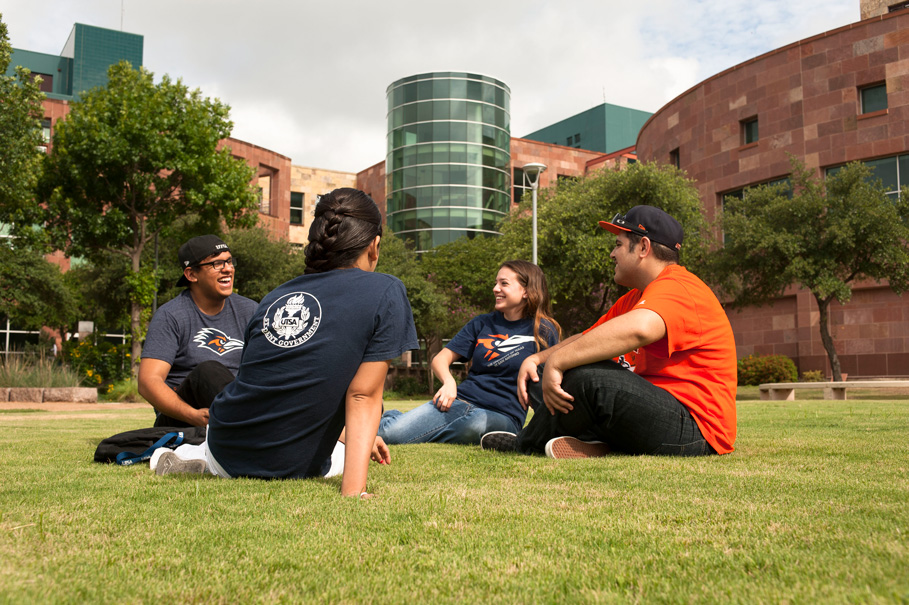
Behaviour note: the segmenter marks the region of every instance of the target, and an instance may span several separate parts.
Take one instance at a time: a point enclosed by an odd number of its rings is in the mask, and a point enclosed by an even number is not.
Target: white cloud
[[[386,87],[395,80],[417,73],[451,70],[483,73],[504,81],[512,90],[512,135],[520,136],[603,102],[654,111],[691,86],[731,66],[788,43],[859,20],[858,0],[725,0],[641,0],[635,3],[577,0],[556,3],[539,0],[462,0],[454,4],[409,0],[338,0],[331,2],[308,0],[156,0],[6,0],[1,10],[14,47],[54,54],[59,53],[75,22],[120,30],[144,35],[144,64],[159,77],[166,73],[231,105],[236,137],[290,156],[295,164],[357,172],[385,159]]]

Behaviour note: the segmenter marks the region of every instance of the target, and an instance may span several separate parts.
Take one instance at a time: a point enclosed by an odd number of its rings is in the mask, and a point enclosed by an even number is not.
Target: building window
[[[755,143],[759,140],[758,119],[757,116],[741,121],[742,145],[746,145]]]
[[[669,163],[676,168],[680,168],[680,159],[679,148],[675,148],[669,152]]]
[[[49,93],[53,93],[53,76],[48,74],[33,72],[30,75],[31,80],[34,81],[37,77],[41,77],[41,82],[39,88],[42,92]]]
[[[909,8],[909,1],[901,2],[888,6],[888,12],[893,12],[907,8]]]
[[[865,114],[887,109],[887,92],[885,83],[881,83],[869,86],[860,89],[861,113]]]
[[[271,213],[271,175],[265,175],[258,178],[259,201],[258,206],[259,212],[267,215]]]
[[[49,119],[43,119],[41,122],[42,133],[41,134],[42,140],[42,144],[38,147],[41,152],[46,152],[49,144],[51,140],[51,131],[52,121]]]
[[[531,189],[522,168],[513,168],[513,203],[519,203],[522,199],[525,191]]]
[[[746,190],[754,187],[765,186],[785,186],[785,188],[781,193],[785,194],[790,201],[793,195],[793,191],[789,177],[783,178],[747,186],[747,187],[723,193],[719,195],[721,209],[724,210],[727,202],[731,197],[739,200],[743,200],[745,195]],[[724,246],[729,242],[725,231],[722,236]]]
[[[291,192],[290,207],[290,223],[294,225],[302,225],[304,221],[304,193],[300,192]]]
[[[870,168],[869,183],[880,182],[883,186],[887,196],[895,201],[899,197],[901,189],[909,183],[909,154],[864,161],[863,163]],[[826,169],[826,177],[831,177],[844,167],[838,166]]]

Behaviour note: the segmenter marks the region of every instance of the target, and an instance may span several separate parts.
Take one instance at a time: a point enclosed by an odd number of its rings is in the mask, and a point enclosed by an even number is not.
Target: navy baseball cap
[[[615,234],[628,233],[628,232],[647,237],[651,240],[675,250],[680,250],[684,237],[684,232],[682,227],[676,219],[661,209],[646,205],[639,205],[632,208],[624,215],[617,213],[611,221],[599,221],[599,226]]]
[[[181,270],[195,265],[209,257],[229,250],[228,245],[218,237],[214,235],[209,234],[195,237],[189,240],[181,246],[178,252],[178,256],[181,266]],[[177,287],[184,287],[190,285],[184,274],[177,282]]]

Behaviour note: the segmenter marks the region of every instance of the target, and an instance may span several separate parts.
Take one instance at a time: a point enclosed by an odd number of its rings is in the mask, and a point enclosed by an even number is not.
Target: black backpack
[[[149,460],[155,449],[162,447],[174,449],[180,445],[186,444],[199,445],[205,441],[206,433],[206,427],[152,427],[123,432],[104,439],[98,445],[94,455],[94,461],[101,463],[115,463],[121,465],[130,465]]]

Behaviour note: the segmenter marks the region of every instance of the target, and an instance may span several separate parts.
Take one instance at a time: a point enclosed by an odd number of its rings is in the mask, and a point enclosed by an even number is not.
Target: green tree
[[[74,305],[78,320],[85,320],[93,322],[96,331],[102,333],[128,333],[130,323],[130,299],[129,276],[131,272],[129,260],[122,256],[111,253],[103,254],[94,254],[91,260],[73,263],[69,271],[64,274],[63,278],[74,298]]]
[[[38,147],[42,144],[41,127],[43,93],[39,90],[39,82],[32,80],[29,70],[17,66],[15,76],[5,75],[11,61],[12,48],[8,39],[7,27],[3,22],[0,13],[0,223],[30,226],[36,222],[36,206],[34,202],[34,191],[42,155]],[[38,230],[28,230],[21,234],[32,240],[43,233]]]
[[[75,302],[58,266],[46,260],[40,252],[27,248],[15,248],[5,243],[0,243],[0,316],[5,316],[22,328],[39,330],[44,325],[59,329],[63,335],[75,323]]]
[[[423,254],[421,260],[424,274],[446,297],[447,314],[450,318],[449,325],[443,326],[442,338],[450,338],[472,317],[492,310],[494,299],[492,292],[497,270],[501,263],[509,259],[501,237],[477,237],[472,239],[462,238],[450,243],[442,245],[429,252]]]
[[[616,213],[624,213],[635,205],[645,204],[661,208],[679,220],[685,231],[685,241],[681,251],[681,262],[696,273],[700,271],[708,250],[707,228],[697,190],[681,171],[671,166],[653,163],[635,163],[623,170],[603,169],[581,178],[570,180],[540,191],[538,203],[538,261],[546,276],[554,306],[554,314],[568,335],[592,325],[626,290],[613,282],[614,263],[609,256],[616,238],[598,226],[600,220],[611,220]],[[503,248],[510,256],[531,259],[531,200],[525,199],[503,224]]]
[[[386,227],[382,237],[379,260],[376,271],[392,275],[400,279],[406,288],[418,336],[423,342],[425,358],[428,360],[434,345],[441,340],[440,332],[446,321],[447,299],[426,276],[424,268],[414,252],[407,248],[403,240],[395,236]],[[432,374],[428,363],[426,367],[429,390],[432,390]]]
[[[38,191],[46,209],[44,220],[53,244],[70,256],[82,256],[90,259],[103,251],[118,254],[129,260],[130,320],[133,365],[137,361],[156,282],[151,268],[142,256],[157,233],[167,235],[190,218],[195,232],[216,232],[223,220],[230,226],[252,225],[256,220],[256,195],[250,183],[254,172],[243,160],[232,157],[228,148],[217,149],[218,142],[230,135],[229,107],[165,76],[155,85],[152,74],[123,62],[110,68],[108,85],[83,94],[80,101],[73,103],[67,119],[57,124],[52,148]]]
[[[235,276],[235,291],[258,302],[272,290],[281,284],[304,273],[305,259],[302,250],[296,251],[287,240],[277,240],[272,238],[266,229],[259,226],[246,229],[234,229],[225,234],[224,238],[231,248],[231,254],[238,260]]]
[[[872,181],[870,169],[861,163],[851,163],[823,182],[793,157],[791,179],[792,195],[790,200],[786,186],[766,186],[747,189],[742,200],[728,198],[721,224],[726,238],[725,246],[714,256],[712,271],[722,278],[723,288],[738,307],[765,304],[781,296],[788,287],[795,285],[811,291],[818,306],[820,336],[828,356],[835,381],[841,380],[841,367],[829,326],[829,305],[835,300],[843,304],[850,300],[854,282],[861,280],[886,281],[899,294],[909,286],[909,192],[905,188],[898,199],[890,199],[879,182]]]

